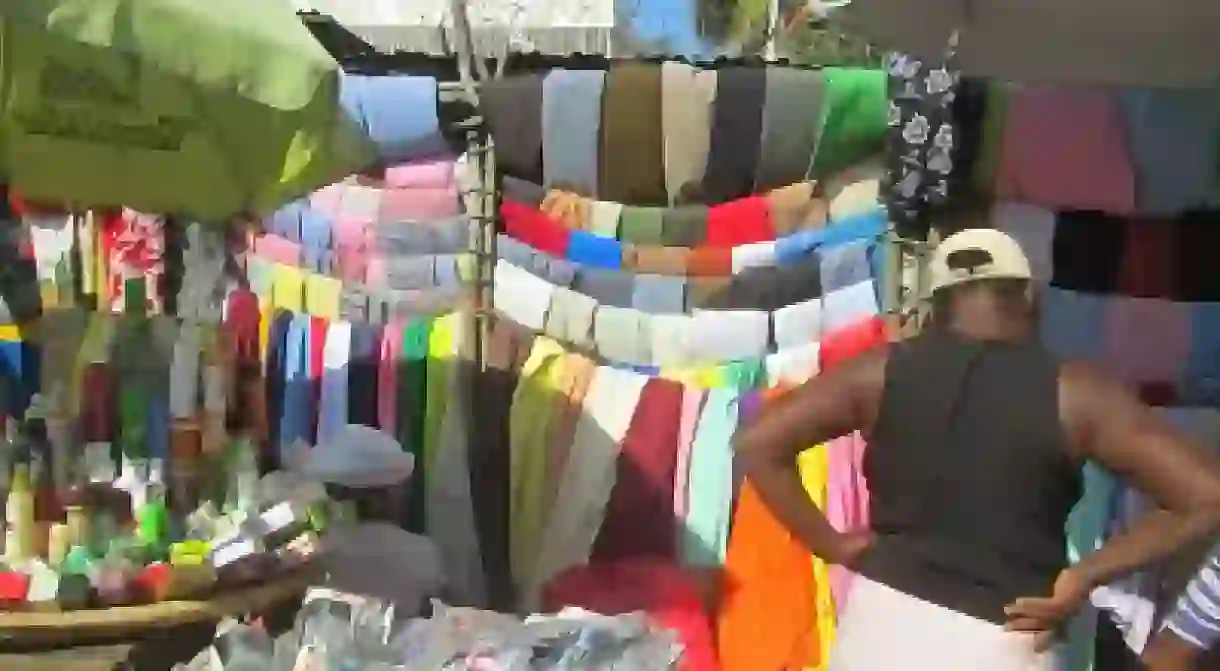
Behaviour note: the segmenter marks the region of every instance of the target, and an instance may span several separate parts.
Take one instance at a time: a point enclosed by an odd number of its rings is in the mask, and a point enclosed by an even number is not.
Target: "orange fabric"
[[[735,513],[725,564],[725,593],[718,621],[718,647],[722,671],[798,671],[816,666],[821,656],[816,620],[815,588],[810,554],[771,514],[748,479],[742,485]],[[762,397],[767,401],[778,397],[789,389],[780,387],[762,391]]]

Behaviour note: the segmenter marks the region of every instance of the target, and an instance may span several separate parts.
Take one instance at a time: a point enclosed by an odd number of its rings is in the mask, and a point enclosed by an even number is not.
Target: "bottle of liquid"
[[[6,506],[6,555],[10,563],[28,560],[33,557],[35,541],[34,497],[31,485],[29,464],[21,463],[14,467],[12,480]]]

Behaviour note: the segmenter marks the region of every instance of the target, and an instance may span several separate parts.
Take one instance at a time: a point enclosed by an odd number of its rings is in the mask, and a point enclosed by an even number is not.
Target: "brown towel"
[[[599,198],[634,205],[667,203],[664,169],[664,148],[661,107],[662,101],[661,70],[656,64],[626,63],[614,66],[608,74],[603,102],[601,160]]]
[[[639,246],[631,245],[624,245],[624,269],[643,274],[649,274],[678,276],[687,275],[687,262],[691,250],[681,247]]]
[[[481,108],[496,145],[496,161],[505,173],[538,184],[543,183],[542,160],[542,122],[543,76],[538,73],[507,77],[490,81],[484,84],[480,92]]]
[[[732,277],[699,277],[689,279],[687,290],[687,312],[699,308],[707,308],[718,301],[729,289]]]

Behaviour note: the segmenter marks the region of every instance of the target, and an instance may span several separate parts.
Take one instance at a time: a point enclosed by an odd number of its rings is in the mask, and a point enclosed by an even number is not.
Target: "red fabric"
[[[674,494],[680,418],[683,393],[682,385],[674,381],[652,377],[644,387],[624,439],[617,465],[617,478],[593,552],[595,561],[608,561],[647,556],[670,558],[676,555],[677,535],[674,519]]]
[[[1129,250],[1121,260],[1117,291],[1128,296],[1148,298],[1173,298],[1178,295],[1175,285],[1175,233],[1177,229],[1173,222],[1161,220],[1134,219],[1125,222],[1126,234],[1125,249]]]
[[[232,292],[228,299],[228,313],[226,317],[226,325],[233,339],[237,359],[245,364],[260,361],[260,314],[258,297],[249,289],[240,289]]]
[[[535,208],[510,200],[502,200],[500,211],[508,235],[538,250],[559,258],[566,258],[570,234],[570,230],[561,223]]]
[[[887,342],[885,323],[880,317],[873,317],[843,328],[832,331],[824,336],[820,348],[820,370],[826,370],[866,351]]]
[[[767,198],[760,196],[739,199],[709,208],[706,244],[713,247],[731,247],[745,244],[775,240],[776,234],[770,214]]]
[[[116,384],[113,372],[107,363],[94,362],[87,365],[82,374],[82,390],[80,400],[80,413],[83,437],[86,442],[111,442],[114,437],[114,419],[116,411]]]
[[[566,606],[574,606],[608,615],[615,615],[644,610],[659,626],[676,631],[685,648],[680,671],[714,671],[718,669],[710,622],[704,610],[700,590],[694,579],[680,568],[668,562],[648,559],[573,567],[553,579],[542,591],[543,606],[548,611],[557,611]]]
[[[313,388],[313,399],[321,399],[322,374],[324,370],[324,347],[329,324],[324,318],[312,316],[310,320],[310,328],[308,342],[309,347],[308,356],[308,370]],[[317,413],[319,409],[320,401],[314,403],[314,416],[311,420],[311,437],[316,443],[316,430],[318,423]]]

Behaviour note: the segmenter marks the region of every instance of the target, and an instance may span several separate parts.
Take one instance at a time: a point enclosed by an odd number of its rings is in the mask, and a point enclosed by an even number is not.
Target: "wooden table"
[[[260,585],[222,592],[207,600],[162,602],[156,604],[54,613],[0,613],[0,671],[111,671],[115,669],[133,669],[137,671],[168,671],[174,664],[188,661],[211,642],[218,622],[224,618],[289,611],[295,612],[306,589],[317,581],[316,571],[308,569],[294,572]]]

